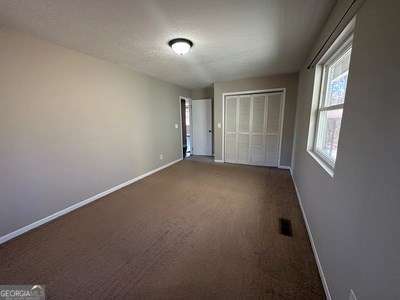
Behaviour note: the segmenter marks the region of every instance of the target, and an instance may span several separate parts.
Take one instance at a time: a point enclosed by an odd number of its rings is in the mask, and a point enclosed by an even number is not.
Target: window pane
[[[325,101],[324,105],[325,107],[344,103],[348,76],[349,65],[350,63],[351,49],[349,49],[332,64],[328,68],[328,75]]]
[[[336,159],[339,137],[343,109],[337,109],[335,110],[321,111],[319,117],[317,136],[317,139],[315,147],[317,152],[324,157],[328,158],[329,161],[334,164]]]

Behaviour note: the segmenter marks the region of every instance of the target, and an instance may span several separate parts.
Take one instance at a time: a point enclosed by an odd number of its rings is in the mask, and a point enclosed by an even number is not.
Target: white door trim
[[[266,93],[281,92],[283,93],[282,114],[281,122],[280,127],[280,136],[279,149],[278,168],[281,168],[281,153],[283,134],[283,129],[285,110],[286,88],[277,88],[273,89],[251,90],[246,91],[232,92],[227,92],[222,94],[222,125],[221,123],[222,131],[222,162],[225,162],[225,96],[244,95],[249,94]]]

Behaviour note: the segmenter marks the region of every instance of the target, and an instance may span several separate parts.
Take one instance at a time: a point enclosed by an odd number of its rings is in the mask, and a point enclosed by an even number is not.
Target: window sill
[[[330,166],[323,160],[317,155],[310,150],[307,150],[307,151],[312,158],[317,161],[320,166],[328,173],[329,176],[333,178],[334,176],[334,171],[331,166]]]

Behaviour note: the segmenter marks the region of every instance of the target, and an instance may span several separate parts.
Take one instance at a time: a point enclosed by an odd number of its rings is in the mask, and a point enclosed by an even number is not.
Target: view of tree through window
[[[336,161],[341,123],[343,112],[343,106],[345,99],[350,62],[351,52],[351,47],[347,47],[346,49],[334,54],[330,61],[324,65],[323,72],[323,83],[321,91],[321,97],[318,112],[318,116],[314,147],[314,151],[325,161],[332,167],[333,167]]]

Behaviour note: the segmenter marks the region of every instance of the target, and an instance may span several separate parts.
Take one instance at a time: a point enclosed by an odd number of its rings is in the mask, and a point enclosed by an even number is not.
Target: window
[[[335,165],[337,155],[343,109],[345,99],[351,54],[351,39],[349,39],[323,62],[319,66],[321,71],[320,90],[316,114],[316,119],[311,149],[312,153],[328,167],[332,171]]]

